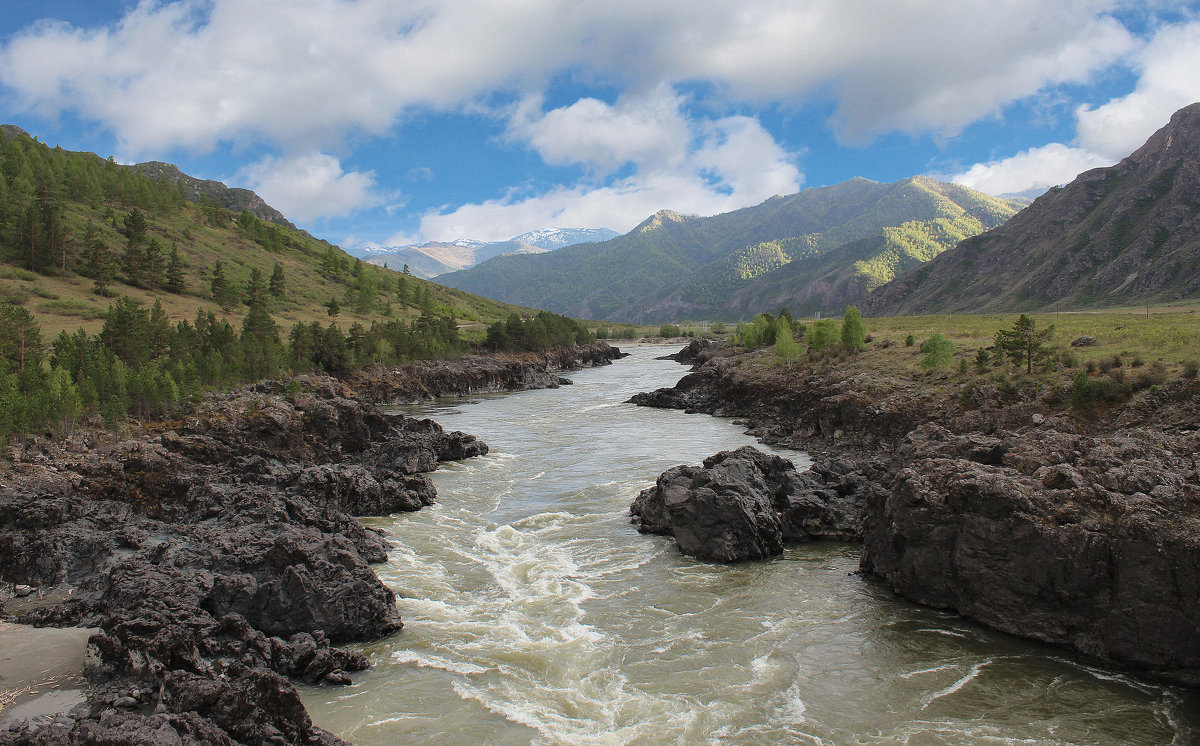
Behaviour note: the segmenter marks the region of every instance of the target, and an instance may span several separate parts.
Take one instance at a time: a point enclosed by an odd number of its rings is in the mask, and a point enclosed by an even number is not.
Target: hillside
[[[510,302],[535,305],[575,316],[621,321],[655,321],[679,318],[738,318],[768,308],[778,294],[769,275],[798,259],[807,260],[806,269],[792,268],[797,277],[784,281],[788,302],[836,305],[860,292],[852,287],[871,289],[919,257],[927,257],[951,246],[950,236],[973,234],[1000,223],[1016,211],[1009,203],[960,187],[917,177],[887,185],[859,178],[839,184],[772,198],[759,205],[712,217],[684,216],[661,210],[626,235],[598,244],[568,247],[547,255],[498,257],[476,267],[440,277],[445,284]],[[809,294],[791,282],[819,282],[838,267],[818,259],[848,243],[885,235],[893,227],[892,240],[840,254],[845,261],[862,263],[848,271],[841,291]],[[763,290],[734,297],[761,279]]]
[[[917,176],[888,185],[869,210],[825,232],[787,238],[746,247],[696,271],[639,304],[622,309],[616,317],[625,320],[664,318],[746,318],[764,310],[785,307],[797,314],[838,313],[847,305],[859,303],[872,291],[913,266],[926,262],[963,240],[999,224],[1016,212],[1012,204],[960,186]]]
[[[1064,187],[1050,190],[1004,225],[967,241],[931,262],[905,274],[874,294],[864,309],[875,316],[938,312],[982,312],[1109,307],[1134,304],[1171,302],[1200,296],[1200,131],[1200,104],[1193,104],[1175,113],[1142,147],[1113,167],[1089,170]]]
[[[424,244],[373,250],[362,258],[373,264],[399,269],[407,266],[412,274],[428,279],[446,273],[471,267],[497,256],[505,254],[533,254],[553,251],[566,246],[603,241],[616,237],[616,232],[606,229],[573,229],[549,228],[526,233],[505,241],[483,242],[466,239],[449,242],[428,242]]]
[[[243,299],[255,273],[264,286],[279,267],[283,286],[270,295],[269,311],[285,330],[295,322],[333,322],[342,327],[392,319],[416,319],[424,310],[468,322],[487,322],[508,317],[517,308],[359,262],[335,246],[298,230],[253,192],[187,176],[170,164],[154,163],[125,167],[91,154],[48,147],[14,126],[0,127],[0,300],[26,308],[40,325],[47,341],[63,329],[97,331],[112,300],[127,295],[149,306],[159,300],[170,319],[193,319],[198,311],[211,312],[237,326],[247,309]],[[218,261],[228,282],[228,297],[219,303],[212,298],[211,280]],[[177,254],[175,292],[168,291],[172,251]],[[331,299],[339,301],[341,312],[331,320],[326,307]],[[107,280],[103,295],[96,293],[96,275]]]

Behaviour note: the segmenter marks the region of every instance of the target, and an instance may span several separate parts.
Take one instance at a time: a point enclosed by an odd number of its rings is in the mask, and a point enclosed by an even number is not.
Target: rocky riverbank
[[[737,354],[711,348],[698,353],[695,368],[674,387],[633,397],[635,403],[746,418],[750,430],[762,439],[809,451],[822,481],[863,510],[862,569],[912,601],[954,610],[969,618],[1016,635],[1068,646],[1113,662],[1191,685],[1200,684],[1200,477],[1195,454],[1200,446],[1200,383],[1178,378],[1142,392],[1125,404],[1080,416],[1069,408],[1066,384],[1034,378],[1005,388],[986,382],[958,385],[942,380],[913,380],[855,368],[852,358],[785,369],[764,353]]]
[[[451,360],[424,361],[400,367],[371,365],[347,375],[345,381],[362,395],[377,403],[413,402],[445,396],[464,396],[482,393],[554,388],[572,383],[558,373],[611,364],[627,354],[603,341],[591,345],[555,348],[545,352],[503,353],[492,355],[471,355]]]
[[[32,440],[0,468],[0,580],[37,589],[7,602],[8,618],[23,624],[98,628],[87,644],[87,700],[67,714],[14,722],[0,730],[2,744],[183,743],[340,743],[339,739],[312,725],[292,681],[340,686],[369,664],[364,656],[339,645],[386,636],[402,628],[395,597],[368,566],[386,559],[387,540],[352,517],[416,510],[434,501],[434,487],[424,475],[439,463],[487,453],[487,446],[468,434],[444,432],[436,422],[383,413],[371,402],[385,390],[389,401],[424,398],[435,393],[476,391],[479,380],[497,388],[530,388],[560,360],[567,367],[609,361],[619,353],[604,348],[541,356],[523,368],[506,359],[498,364],[506,377],[493,376],[495,363],[427,364],[350,378],[300,377],[286,384],[270,382],[211,397],[179,420],[131,424],[132,432],[80,431],[64,442]],[[408,384],[388,386],[389,377],[423,382],[420,395],[404,396]],[[378,387],[365,392],[354,386],[364,380]]]

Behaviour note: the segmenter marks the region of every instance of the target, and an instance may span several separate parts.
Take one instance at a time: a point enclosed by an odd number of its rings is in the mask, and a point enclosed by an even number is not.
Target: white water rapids
[[[1200,696],[1112,671],[1060,650],[1014,639],[937,611],[915,607],[857,574],[858,545],[829,543],[795,546],[776,560],[727,566],[706,564],[681,556],[668,538],[640,535],[629,523],[628,504],[665,469],[754,441],[725,419],[624,405],[631,394],[673,384],[687,368],[652,358],[678,348],[633,347],[632,356],[613,365],[572,374],[573,387],[441,402],[403,410],[479,436],[493,449],[488,456],[445,466],[433,475],[440,503],[419,512],[363,521],[387,531],[396,547],[376,572],[397,594],[406,629],[390,638],[359,647],[375,664],[348,688],[305,688],[302,693],[315,723],[357,744],[776,744],[1136,744],[1191,743],[1200,738]],[[776,450],[803,467],[804,454]]]

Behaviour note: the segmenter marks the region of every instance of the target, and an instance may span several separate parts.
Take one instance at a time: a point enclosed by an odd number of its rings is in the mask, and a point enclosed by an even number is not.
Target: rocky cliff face
[[[246,210],[263,220],[291,228],[296,228],[283,214],[271,206],[253,191],[242,188],[232,188],[219,181],[199,179],[185,174],[175,165],[156,161],[152,161],[131,166],[133,170],[157,180],[175,183],[189,201],[200,203],[208,199],[223,208],[235,212]]]
[[[19,452],[0,490],[0,573],[5,581],[39,585],[43,599],[29,606],[10,602],[8,611],[25,623],[100,627],[88,644],[89,698],[69,719],[16,728],[0,737],[20,743],[177,742],[232,743],[330,743],[337,740],[312,725],[288,677],[314,683],[349,684],[348,673],[368,667],[364,655],[335,646],[342,642],[380,638],[402,628],[394,596],[368,566],[386,559],[387,541],[351,516],[420,509],[434,500],[434,488],[423,474],[441,461],[486,454],[486,446],[467,434],[444,432],[435,422],[382,414],[331,378],[300,379],[302,393],[287,394],[281,384],[264,384],[211,400],[185,419],[153,426],[122,440],[105,433],[82,434],[63,446],[43,442]]]
[[[1006,396],[981,386],[966,405],[952,392],[835,365],[785,373],[777,366],[759,364],[759,354],[701,351],[697,367],[673,388],[635,396],[634,403],[747,418],[753,435],[811,452],[817,477],[843,499],[864,504],[862,569],[910,600],[953,610],[990,626],[1024,637],[1065,645],[1112,662],[1188,684],[1200,685],[1200,472],[1195,456],[1200,445],[1200,383],[1178,378],[1141,394],[1100,421],[1080,422],[1049,403],[1054,397],[1031,383]],[[671,503],[699,505],[679,488],[706,485],[689,467],[665,473],[656,487],[662,507],[634,505],[649,531],[670,522],[661,515]],[[717,525],[732,503],[727,499],[690,525]],[[788,493],[804,494],[804,488],[791,485]]]
[[[869,315],[893,315],[949,311],[960,312],[1035,310],[1062,307],[1108,306],[1147,301],[1165,302],[1200,296],[1200,159],[1200,106],[1198,102],[1175,113],[1169,122],[1135,152],[1115,166],[1087,171],[1063,188],[1052,189],[999,228],[967,240],[927,264],[910,271],[873,293],[862,309]]]
[[[928,423],[907,436],[897,453],[898,470],[888,491],[875,493],[869,502],[861,565],[902,595],[920,603],[953,609],[969,618],[1016,635],[1069,646],[1083,652],[1196,685],[1200,684],[1200,487],[1193,455],[1200,442],[1195,433],[1166,435],[1152,430],[1123,430],[1098,439],[1050,429],[1034,433],[958,434]]]

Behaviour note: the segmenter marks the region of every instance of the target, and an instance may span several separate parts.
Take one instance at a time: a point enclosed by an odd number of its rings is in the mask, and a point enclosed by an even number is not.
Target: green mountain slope
[[[745,318],[764,310],[786,307],[794,313],[838,313],[912,266],[926,262],[965,239],[997,225],[1016,212],[1010,203],[960,186],[916,176],[885,186],[869,208],[824,232],[782,239],[746,247],[698,270],[645,301],[621,311],[620,317]]]
[[[148,306],[159,300],[171,319],[192,319],[200,309],[237,325],[248,309],[243,300],[255,274],[266,284],[279,266],[283,281],[283,291],[270,295],[269,311],[285,330],[294,322],[333,322],[342,327],[393,319],[416,319],[424,311],[468,322],[491,322],[522,309],[357,261],[336,247],[297,229],[253,192],[189,177],[170,164],[154,163],[125,167],[92,154],[47,147],[16,127],[0,126],[0,301],[17,304],[31,312],[48,339],[63,329],[97,331],[114,296],[130,296]],[[223,303],[212,299],[211,277],[219,261],[231,291]],[[104,259],[111,277],[103,296],[95,292],[98,257]],[[178,256],[176,293],[168,291],[167,270],[172,252]],[[135,211],[144,218],[144,226],[131,237],[128,220]],[[334,298],[342,309],[331,319],[326,306]]]
[[[928,264],[913,269],[874,293],[866,309],[877,315],[941,312],[994,312],[1105,307],[1200,298],[1200,102],[1180,110],[1138,150],[1115,166],[1086,171],[1065,187],[1050,190],[1001,227],[965,241]]]
[[[860,178],[827,187],[809,189],[793,195],[773,197],[760,205],[712,217],[686,217],[667,211],[656,214],[628,234],[603,243],[570,247],[545,255],[499,257],[468,270],[439,277],[445,284],[510,302],[535,305],[571,315],[620,321],[655,321],[680,318],[735,318],[762,310],[754,297],[732,300],[750,286],[802,258],[813,261],[846,244],[881,234],[886,227],[914,234],[893,238],[893,257],[858,251],[851,261],[864,261],[860,274],[880,276],[865,281],[866,287],[883,282],[889,267],[904,267],[906,257],[932,253],[932,246],[917,246],[916,235],[931,236],[939,231],[934,221],[946,219],[945,234],[974,233],[1000,223],[1016,211],[1007,203],[958,186],[917,178],[886,185]],[[901,228],[914,221],[931,223],[923,228]],[[820,276],[834,268],[819,262]],[[804,293],[798,288],[792,295],[799,299]]]

